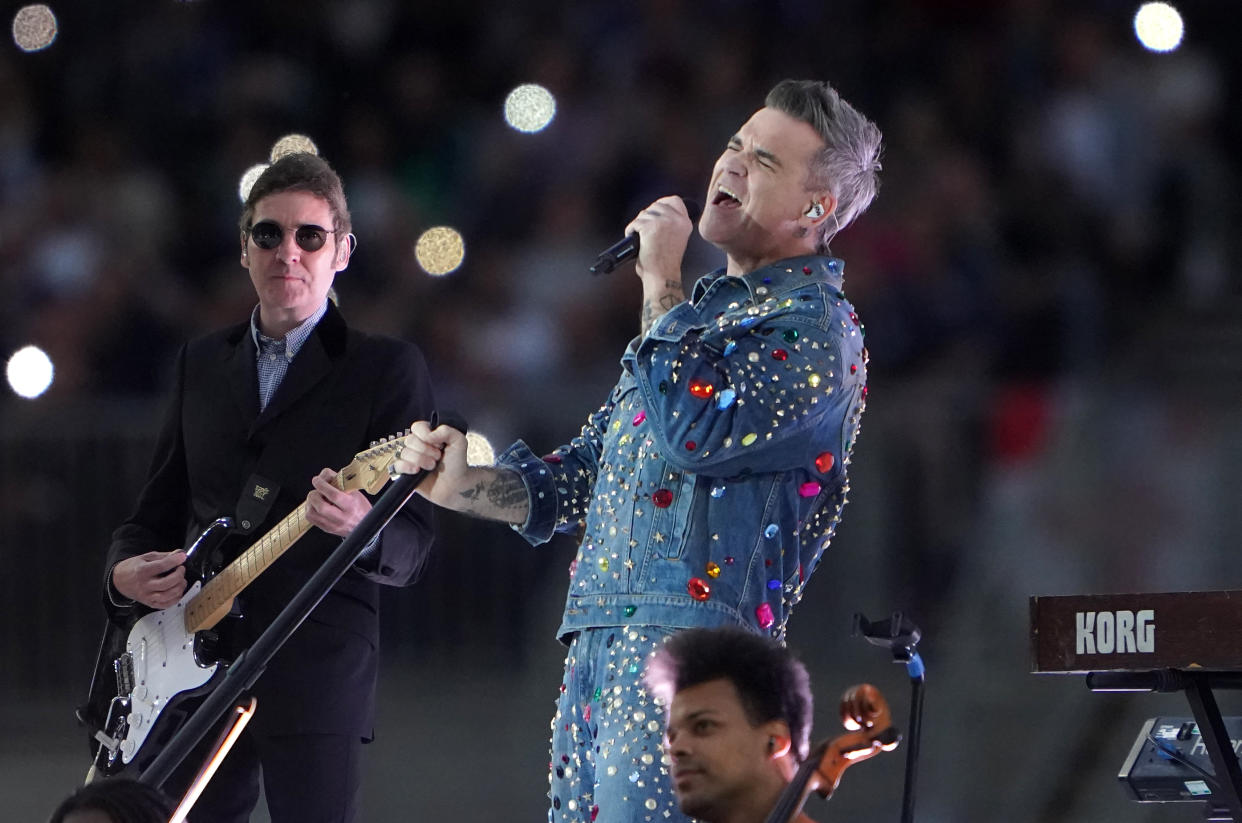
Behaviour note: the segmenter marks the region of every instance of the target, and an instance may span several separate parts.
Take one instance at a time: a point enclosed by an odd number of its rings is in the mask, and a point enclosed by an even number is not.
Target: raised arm
[[[667,196],[657,200],[637,215],[625,230],[626,234],[637,232],[641,240],[636,267],[636,271],[642,283],[643,295],[641,314],[641,333],[644,337],[656,320],[685,299],[682,281],[681,266],[690,233],[693,227],[683,201],[678,196]]]
[[[529,511],[529,500],[525,486],[517,472],[497,467],[469,466],[466,459],[467,444],[465,435],[450,426],[442,425],[433,430],[426,421],[418,421],[411,426],[411,431],[393,465],[400,473],[412,473],[426,469],[430,473],[417,489],[418,493],[438,506],[480,517],[520,525],[526,521]]]

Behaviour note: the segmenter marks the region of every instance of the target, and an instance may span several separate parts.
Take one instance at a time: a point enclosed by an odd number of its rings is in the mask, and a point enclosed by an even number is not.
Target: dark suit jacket
[[[234,515],[252,473],[280,488],[265,519],[244,535],[234,533],[220,548],[226,561],[250,546],[303,501],[311,488],[311,478],[326,466],[338,470],[374,441],[395,434],[434,410],[425,360],[413,344],[350,330],[332,304],[295,358],[267,408],[259,414],[255,347],[248,322],[189,342],[178,355],[175,391],[157,443],[147,482],[132,516],[115,531],[106,564],[107,574],[119,560],[152,550],[167,551],[184,546],[215,517]],[[383,531],[376,555],[342,577],[272,661],[251,691],[260,701],[251,728],[260,734],[329,733],[371,736],[377,663],[379,583],[405,586],[419,577],[433,539],[430,504],[415,495]],[[314,527],[254,581],[239,597],[243,618],[227,618],[218,627],[227,647],[247,648],[342,540]],[[108,602],[114,620],[129,616]]]

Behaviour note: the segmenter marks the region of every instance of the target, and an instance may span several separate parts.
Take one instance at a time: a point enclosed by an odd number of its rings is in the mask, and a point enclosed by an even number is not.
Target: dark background
[[[417,341],[427,353],[442,407],[457,409],[499,449],[520,435],[541,453],[566,440],[603,399],[638,323],[638,287],[630,267],[596,280],[585,268],[643,205],[668,192],[702,196],[714,157],[780,78],[826,78],[885,131],[881,194],[874,207],[834,243],[871,350],[870,393],[843,526],[790,627],[789,642],[810,664],[818,698],[816,738],[836,735],[835,700],[847,685],[867,679],[882,686],[903,726],[909,697],[902,670],[849,633],[851,614],[904,610],[924,628],[928,681],[918,819],[935,821],[1196,820],[1197,807],[1144,808],[1124,799],[1115,774],[1144,717],[1190,713],[1177,697],[1089,695],[1079,678],[1028,675],[1026,598],[1035,594],[1239,587],[1237,469],[1242,456],[1242,280],[1238,275],[1238,60],[1234,2],[1183,2],[1188,37],[1174,54],[1145,53],[1132,36],[1133,2],[930,0],[443,3],[353,2],[82,2],[53,3],[61,29],[50,49],[24,54],[6,39],[0,61],[0,352],[36,343],[54,358],[57,380],[38,400],[0,395],[0,790],[11,820],[42,820],[86,772],[86,749],[71,712],[85,691],[103,616],[97,600],[104,546],[139,491],[175,348],[185,338],[244,317],[255,300],[237,253],[238,179],[285,133],[308,134],[344,178],[361,247],[336,285],[351,323]],[[387,593],[379,739],[367,754],[366,819],[544,820],[548,726],[563,652],[554,638],[573,544],[565,537],[534,550],[504,527],[443,515],[438,554],[420,585]],[[809,807],[817,819],[898,820],[904,753],[852,769],[832,805]],[[557,118],[538,135],[511,131],[500,117],[505,94],[525,81],[543,84],[557,97]],[[450,224],[466,238],[464,267],[443,279],[425,275],[411,253],[419,233]],[[687,279],[720,264],[720,256],[696,238],[685,263]],[[20,4],[0,3],[6,27]]]

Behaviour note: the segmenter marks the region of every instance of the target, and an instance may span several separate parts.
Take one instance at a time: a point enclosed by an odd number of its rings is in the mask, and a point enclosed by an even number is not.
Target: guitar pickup
[[[113,663],[114,670],[117,682],[117,695],[127,696],[132,693],[134,685],[134,672],[132,655],[128,652],[123,652]]]

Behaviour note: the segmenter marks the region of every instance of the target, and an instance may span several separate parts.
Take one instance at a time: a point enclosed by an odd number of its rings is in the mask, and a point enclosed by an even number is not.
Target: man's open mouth
[[[723,186],[718,186],[716,195],[712,198],[712,205],[727,208],[736,207],[740,205],[740,200],[736,193],[727,187]]]

